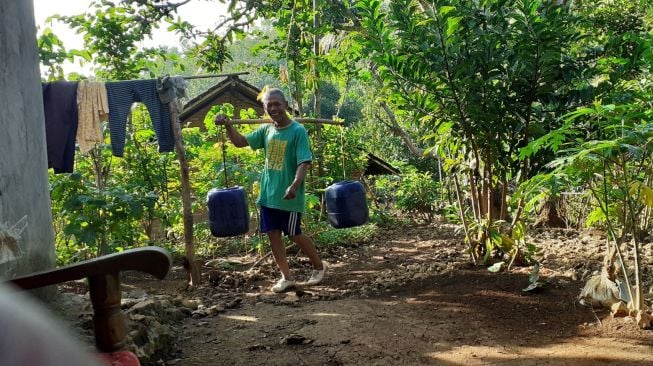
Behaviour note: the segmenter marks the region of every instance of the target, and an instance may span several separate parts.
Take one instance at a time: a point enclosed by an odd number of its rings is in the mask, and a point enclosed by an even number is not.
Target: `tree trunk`
[[[318,60],[320,53],[319,47],[320,43],[320,37],[318,33],[319,21],[318,0],[313,0],[313,6],[314,16],[313,25],[315,34],[314,35],[314,55],[315,59],[314,74],[316,82],[316,87],[314,93],[314,112],[316,118],[321,118],[321,93],[319,85],[319,79],[320,77]],[[324,143],[322,137],[322,125],[318,124],[316,126],[317,144],[317,176],[321,178],[325,175],[323,158],[324,154]]]
[[[0,142],[0,224],[7,224],[11,226],[25,217],[27,225],[18,243],[23,255],[11,263],[0,263],[0,277],[4,276],[8,277],[53,268],[55,263],[54,236],[48,182],[44,115],[35,32],[34,14],[32,1],[1,1],[0,6],[0,93],[2,97],[0,101]]]
[[[508,216],[507,210],[508,206],[507,201],[508,185],[507,181],[504,177],[502,181],[501,194],[501,199],[500,214],[499,219],[503,220],[507,220],[507,214]]]
[[[475,248],[477,244],[476,239],[471,237],[469,231],[469,226],[464,212],[462,195],[459,182],[455,173],[450,176],[453,178],[458,203],[459,213],[462,222],[465,235],[469,244],[469,251],[474,265],[478,264],[477,263]]]
[[[486,162],[484,171],[483,188],[482,190],[483,194],[483,201],[481,201],[485,203],[485,213],[488,220],[488,227],[491,227],[494,219],[493,212],[493,198],[492,175],[492,165],[488,162]]]
[[[482,218],[481,213],[479,189],[477,189],[476,180],[475,174],[473,169],[468,172],[468,176],[470,188],[470,197],[473,215],[475,222],[480,222],[481,218]]]

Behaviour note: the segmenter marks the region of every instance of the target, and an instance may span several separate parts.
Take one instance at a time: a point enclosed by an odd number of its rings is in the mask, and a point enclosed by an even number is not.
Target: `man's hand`
[[[287,188],[284,196],[283,199],[288,200],[292,199],[296,197],[296,188],[291,185]]]
[[[227,116],[222,114],[217,114],[214,119],[214,123],[217,125],[228,125],[230,121],[228,117]]]
[[[232,122],[225,114],[219,114],[214,117],[214,122],[216,126],[225,125],[226,133],[231,142],[237,147],[243,147],[250,146],[245,136],[239,133],[232,123]]]

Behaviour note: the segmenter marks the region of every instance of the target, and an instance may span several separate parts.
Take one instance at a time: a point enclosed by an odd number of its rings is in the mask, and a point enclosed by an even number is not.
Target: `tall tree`
[[[495,219],[505,219],[506,189],[509,182],[523,179],[530,174],[531,160],[519,161],[519,149],[551,126],[564,111],[568,63],[564,56],[575,37],[573,19],[565,8],[549,2],[534,0],[472,2],[451,0],[429,2],[409,0],[393,1],[386,6],[377,0],[357,1],[366,31],[362,32],[365,52],[375,64],[373,69],[382,85],[380,95],[383,105],[387,105],[420,129],[430,148],[448,162],[445,166],[461,186],[464,181],[468,183],[467,195],[472,198],[470,210],[478,235],[468,235],[468,241],[484,243],[488,248],[500,244],[500,238],[493,228]],[[519,207],[513,214],[513,223],[521,217]],[[464,206],[464,196],[459,194],[459,205]],[[492,211],[495,206],[502,207],[497,213]]]

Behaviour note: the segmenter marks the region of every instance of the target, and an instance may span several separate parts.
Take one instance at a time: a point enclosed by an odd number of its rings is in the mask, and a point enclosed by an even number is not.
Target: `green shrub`
[[[384,206],[385,209],[389,209],[392,202],[398,210],[415,218],[430,220],[434,218],[437,210],[439,198],[439,183],[430,173],[417,171],[417,169],[411,166],[404,166],[402,169],[402,174],[400,178],[395,176],[387,176],[376,179],[374,187],[376,195],[380,205]]]

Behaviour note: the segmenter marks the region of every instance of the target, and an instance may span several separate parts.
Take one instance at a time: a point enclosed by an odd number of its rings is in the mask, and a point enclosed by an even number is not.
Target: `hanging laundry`
[[[78,126],[76,140],[81,152],[85,153],[93,149],[95,145],[103,143],[103,136],[101,130],[101,122],[108,120],[109,106],[107,92],[104,82],[88,81],[81,81],[78,86],[77,97],[78,117]]]
[[[176,98],[183,98],[187,97],[186,88],[187,90],[185,79],[180,76],[165,76],[165,77],[157,79],[157,90],[159,94],[160,99],[162,103],[168,103],[172,102]]]
[[[105,83],[109,104],[109,126],[113,155],[121,157],[124,152],[124,148],[127,117],[133,102],[141,102],[145,104],[149,112],[158,141],[159,147],[159,152],[171,152],[174,148],[174,138],[171,130],[169,108],[167,104],[162,104],[158,97],[156,87],[156,80],[152,79],[148,80],[135,80],[112,82]]]
[[[75,140],[78,124],[77,99],[77,82],[58,81],[56,82],[42,84],[42,89],[44,108],[45,123],[48,167],[53,168],[55,173],[73,173],[75,149]]]

